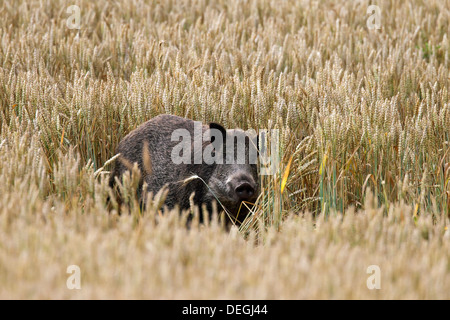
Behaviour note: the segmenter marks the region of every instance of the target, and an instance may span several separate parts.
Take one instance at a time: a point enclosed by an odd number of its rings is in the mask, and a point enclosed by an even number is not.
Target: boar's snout
[[[240,202],[245,201],[251,201],[256,199],[257,193],[257,186],[252,177],[244,174],[245,175],[238,175],[230,179],[228,183],[231,192],[235,194],[232,195]]]
[[[255,193],[255,189],[250,183],[246,182],[245,182],[243,183],[242,183],[235,188],[235,192],[240,202],[241,201],[248,201],[252,199],[254,197]]]

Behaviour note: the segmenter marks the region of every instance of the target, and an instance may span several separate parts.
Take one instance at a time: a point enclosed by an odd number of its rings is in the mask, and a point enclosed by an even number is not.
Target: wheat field
[[[186,0],[178,1],[0,0],[0,299],[446,299],[450,299],[450,41],[450,4],[447,0],[379,1]],[[121,215],[107,182],[119,141],[136,126],[164,112],[208,123],[214,121],[230,128],[279,129],[280,136],[278,173],[261,177],[262,192],[247,223],[226,231],[216,215],[211,221],[186,228],[186,217],[198,211],[161,213],[163,194],[158,194],[143,212],[135,199],[136,173],[126,176],[121,190],[126,196]],[[81,289],[70,289],[68,267],[79,266]],[[381,8],[380,29],[369,28],[371,3]],[[73,5],[80,9],[77,28],[73,24]]]

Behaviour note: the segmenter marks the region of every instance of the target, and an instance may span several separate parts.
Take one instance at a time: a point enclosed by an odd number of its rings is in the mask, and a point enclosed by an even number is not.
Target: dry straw
[[[450,190],[449,9],[445,1],[378,1],[382,14],[380,31],[366,28],[368,1],[124,1],[77,1],[82,16],[79,30],[66,27],[68,1],[4,1],[0,5],[0,292],[3,298],[450,298],[450,259],[449,236]],[[230,127],[280,130],[280,167],[276,175],[261,177],[262,192],[247,223],[226,233],[213,218],[207,225],[184,227],[188,212],[162,215],[160,211],[165,190],[160,192],[143,213],[135,198],[140,173],[134,169],[119,186],[124,196],[124,214],[117,216],[118,205],[106,182],[117,144],[129,132],[148,119],[165,112],[207,122],[216,121]],[[66,289],[66,267],[73,264],[81,266],[81,291]],[[381,290],[368,290],[366,267],[375,264],[381,268]],[[146,171],[151,171],[151,160],[143,150]],[[106,209],[110,197],[112,212]]]

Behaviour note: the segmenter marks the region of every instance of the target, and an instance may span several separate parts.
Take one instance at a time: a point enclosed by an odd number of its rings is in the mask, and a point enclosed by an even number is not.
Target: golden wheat
[[[0,298],[435,298],[450,299],[450,236],[448,228],[450,211],[450,41],[450,14],[448,1],[377,1],[381,14],[381,30],[369,30],[367,25],[369,1],[200,1],[114,1],[5,0],[0,3],[0,277]],[[230,127],[280,130],[280,167],[276,175],[261,177],[262,194],[250,219],[240,228],[225,232],[214,219],[207,225],[183,227],[187,213],[160,215],[164,189],[152,201],[144,213],[135,199],[138,171],[126,176],[121,187],[127,214],[117,215],[118,205],[106,182],[116,146],[127,133],[159,113],[170,113],[206,122],[215,121]],[[70,290],[66,287],[67,265],[80,265],[82,290]],[[368,290],[366,283],[368,266],[379,265],[381,272],[381,290]],[[77,5],[81,11],[80,29],[69,29],[67,7]],[[112,210],[106,210],[109,196]]]

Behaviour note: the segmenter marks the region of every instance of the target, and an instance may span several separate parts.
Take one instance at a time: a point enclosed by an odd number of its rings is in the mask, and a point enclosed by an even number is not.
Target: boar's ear
[[[211,123],[210,122],[209,127],[211,130],[214,129],[219,131],[222,137],[222,142],[225,143],[226,139],[226,130],[222,125],[215,123]],[[217,132],[212,132],[211,135],[211,143],[215,141],[215,139],[217,136]]]
[[[257,152],[259,155],[260,151],[260,138],[259,134],[257,134],[256,139],[256,144]]]

